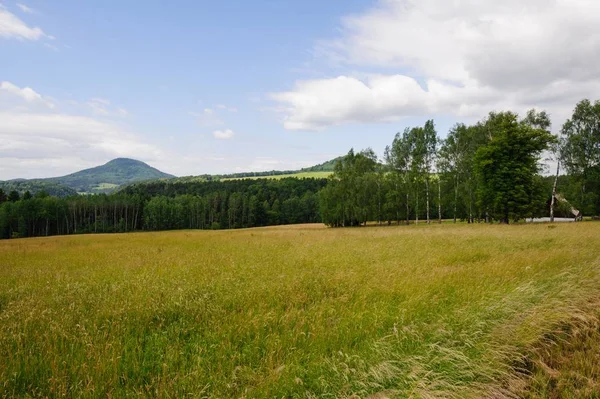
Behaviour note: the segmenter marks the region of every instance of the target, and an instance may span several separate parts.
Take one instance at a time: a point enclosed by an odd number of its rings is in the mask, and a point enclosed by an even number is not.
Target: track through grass
[[[202,397],[316,397],[476,397],[483,394],[508,395],[505,384],[513,377],[513,368],[543,336],[599,294],[600,278],[600,223],[581,223],[554,226],[442,225],[331,229],[310,225],[228,231],[190,231],[61,237],[0,241],[0,397],[103,397],[107,396]]]

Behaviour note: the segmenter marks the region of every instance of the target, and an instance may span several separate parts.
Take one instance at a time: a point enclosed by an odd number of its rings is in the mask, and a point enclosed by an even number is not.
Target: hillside
[[[333,171],[336,163],[344,157],[340,156],[320,164],[297,170],[282,170],[278,171],[276,170],[260,172],[246,172],[212,176],[212,179],[221,180],[243,179],[248,178],[252,179],[259,178],[265,178],[278,179],[290,177],[301,178],[327,178]]]
[[[83,170],[61,177],[38,179],[18,179],[0,182],[0,186],[5,192],[16,190],[22,193],[28,191],[35,193],[43,190],[52,195],[62,197],[79,193],[109,193],[114,191],[122,185],[148,180],[153,180],[167,178],[173,178],[174,176],[160,171],[141,161],[125,158],[117,158],[103,165]]]
[[[113,191],[119,186],[139,181],[163,178],[171,178],[175,176],[160,171],[150,166],[143,162],[132,159],[124,158],[118,158],[100,166],[83,170],[66,176],[48,179],[44,179],[66,185],[74,189],[78,192],[83,192],[96,193]]]
[[[33,194],[43,190],[52,196],[64,197],[80,193],[111,193],[122,187],[133,183],[150,182],[162,179],[171,179],[172,183],[186,183],[251,178],[273,178],[277,179],[289,177],[326,179],[331,173],[336,162],[343,157],[338,157],[320,164],[298,170],[294,170],[255,172],[240,172],[242,173],[176,177],[154,168],[143,162],[126,158],[117,158],[103,165],[79,171],[65,176],[41,179],[17,179],[6,181],[0,181],[0,189],[7,193],[13,190],[23,193],[29,191]]]
[[[55,182],[37,179],[33,180],[17,179],[19,180],[0,181],[0,189],[4,191],[7,194],[13,190],[22,194],[28,191],[33,194],[43,191],[52,196],[61,197],[65,197],[78,194],[75,190],[65,185]]]
[[[344,158],[345,157],[341,156],[317,165],[315,165],[311,167],[301,169],[301,172],[333,172],[335,167],[336,163]]]

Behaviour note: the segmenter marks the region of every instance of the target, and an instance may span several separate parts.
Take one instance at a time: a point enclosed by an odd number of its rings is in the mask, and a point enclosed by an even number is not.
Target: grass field
[[[285,178],[289,178],[289,177],[302,179],[303,178],[322,178],[324,179],[329,177],[333,172],[323,171],[318,171],[314,172],[302,172],[291,174],[287,174],[268,176],[255,176],[240,178],[227,178],[223,179],[224,181],[228,180],[249,179],[273,179],[277,180]]]
[[[290,226],[232,231],[200,231],[76,236],[0,241],[0,397],[123,397],[127,396],[245,398],[298,397],[386,398],[507,397],[516,392],[529,397],[598,397],[597,386],[588,380],[598,376],[598,365],[581,354],[598,349],[594,311],[600,291],[600,224],[591,222],[556,225],[444,225],[327,229],[317,225]],[[562,388],[555,380],[562,367],[582,373],[564,380],[579,384]],[[568,348],[568,337],[582,337],[580,348]],[[531,371],[532,378],[515,374],[515,367]],[[553,345],[553,337],[562,338],[563,345]]]

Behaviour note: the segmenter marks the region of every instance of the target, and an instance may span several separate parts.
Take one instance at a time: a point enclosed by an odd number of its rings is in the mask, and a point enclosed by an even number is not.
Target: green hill
[[[333,172],[333,171],[335,167],[336,163],[344,158],[345,157],[341,156],[317,165],[315,165],[311,167],[301,169],[301,172]]]
[[[122,185],[140,181],[164,178],[171,178],[175,176],[160,171],[150,166],[143,162],[132,159],[124,158],[118,158],[100,166],[83,170],[72,174],[61,177],[46,179],[43,180],[54,182],[68,186],[81,193],[95,193],[110,192]]]
[[[121,186],[136,182],[175,177],[163,172],[140,161],[126,158],[117,158],[103,165],[83,170],[61,177],[38,179],[18,179],[0,182],[0,186],[6,193],[15,190],[21,193],[29,191],[33,194],[43,190],[52,195],[62,197],[79,193],[111,193]]]

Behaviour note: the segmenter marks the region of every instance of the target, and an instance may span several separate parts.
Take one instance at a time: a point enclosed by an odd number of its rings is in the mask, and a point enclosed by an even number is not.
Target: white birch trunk
[[[554,213],[555,199],[559,174],[560,166],[560,161],[557,161],[557,168],[555,177],[553,185],[551,202],[550,209],[550,222],[553,223],[554,221]]]

